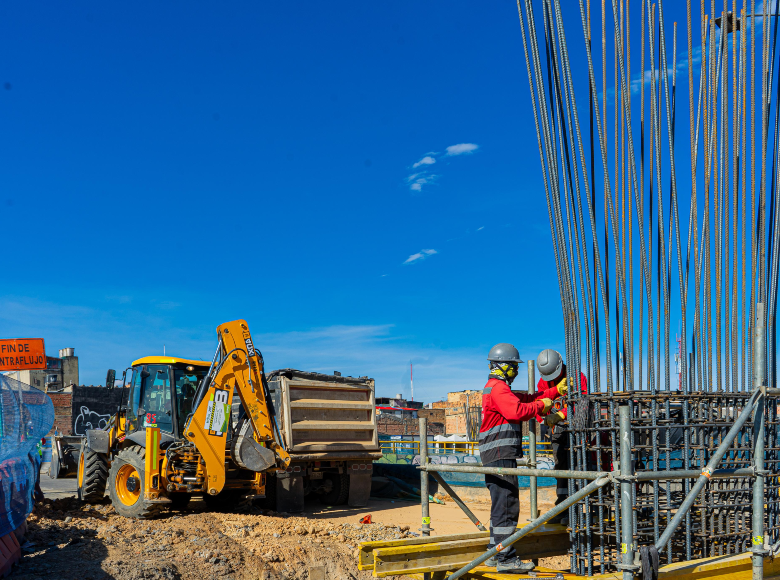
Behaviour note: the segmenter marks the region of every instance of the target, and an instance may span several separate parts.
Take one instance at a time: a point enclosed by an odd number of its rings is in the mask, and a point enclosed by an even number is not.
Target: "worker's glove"
[[[550,427],[554,426],[565,419],[565,417],[562,411],[558,411],[558,412],[547,415],[544,419],[545,424]]]
[[[567,377],[564,377],[562,381],[560,381],[556,388],[557,388],[558,392],[560,396],[566,396],[568,392],[568,390]]]
[[[541,400],[544,406],[539,412],[541,416],[547,415],[550,411],[553,405],[553,401],[551,399],[547,398],[543,398],[539,400]]]

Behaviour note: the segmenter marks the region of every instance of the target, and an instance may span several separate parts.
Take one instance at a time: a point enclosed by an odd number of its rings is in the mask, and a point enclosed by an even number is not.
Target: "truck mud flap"
[[[304,509],[304,480],[303,475],[287,473],[277,473],[276,480],[276,511],[280,512],[295,513],[301,513]]]
[[[369,502],[369,498],[371,490],[372,474],[370,471],[364,471],[354,472],[350,471],[349,476],[349,486],[348,505],[351,507],[365,507]]]

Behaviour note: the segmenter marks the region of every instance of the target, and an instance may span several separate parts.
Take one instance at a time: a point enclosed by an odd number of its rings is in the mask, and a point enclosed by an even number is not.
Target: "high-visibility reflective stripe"
[[[516,437],[509,437],[505,438],[498,439],[485,443],[479,443],[479,449],[481,454],[486,451],[488,451],[497,447],[501,447],[505,446],[510,447],[515,447],[521,444],[521,439]]]
[[[492,528],[492,534],[509,535],[518,529],[514,526],[506,526],[502,527],[496,527]]]
[[[522,427],[520,424],[506,423],[491,428],[479,434],[479,439],[482,440],[492,435],[500,433],[506,431],[513,431],[517,433],[522,433]]]

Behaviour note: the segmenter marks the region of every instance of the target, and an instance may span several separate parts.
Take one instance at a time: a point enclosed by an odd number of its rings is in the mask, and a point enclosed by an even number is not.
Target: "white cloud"
[[[419,172],[408,176],[406,180],[410,185],[410,189],[413,191],[422,191],[423,185],[432,184],[438,177],[438,175],[432,174],[425,172]]]
[[[413,168],[416,168],[422,165],[431,165],[435,163],[436,163],[436,159],[428,155],[424,157],[419,161],[413,164]]]
[[[435,249],[423,249],[419,252],[411,255],[402,263],[404,264],[408,264],[416,262],[420,260],[424,260],[425,258],[433,255],[438,253]]]
[[[649,85],[654,76],[657,81],[659,74],[658,67],[655,71],[645,70],[643,74],[636,75],[631,79],[630,86],[631,92],[635,94],[639,93],[642,84]],[[693,47],[692,54],[692,64],[694,67],[694,74],[698,74],[700,65],[702,56],[701,53],[701,46]],[[678,83],[680,82],[679,73],[687,70],[687,64],[688,62],[687,51],[677,60],[676,66],[678,73]],[[671,79],[674,71],[672,66],[667,69],[667,76]],[[613,97],[614,91],[614,87],[611,91]]]
[[[448,156],[454,156],[471,153],[478,149],[478,145],[471,143],[461,143],[456,145],[448,146],[446,149],[447,153],[445,154]]]
[[[476,229],[478,230],[475,231],[480,231],[484,229],[484,226],[482,226]]]

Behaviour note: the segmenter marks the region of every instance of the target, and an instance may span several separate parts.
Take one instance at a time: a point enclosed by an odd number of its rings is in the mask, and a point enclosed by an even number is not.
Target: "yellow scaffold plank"
[[[555,578],[561,573],[565,580],[592,580],[596,579],[601,580],[622,580],[622,573],[617,573],[607,574],[590,577],[586,577],[539,566],[537,566],[532,573],[534,575],[528,575],[506,574],[498,573],[493,569],[485,567],[479,567],[464,577],[468,580],[534,580],[546,579],[550,580]],[[423,573],[411,574],[409,576],[418,580],[423,580]]]
[[[369,542],[361,544],[359,555],[359,570],[373,570],[373,577],[386,577],[398,575],[431,572],[440,572],[456,569],[468,563],[486,551],[489,539],[487,532],[478,533],[420,538],[382,542]],[[565,527],[558,525],[544,525],[515,544],[519,556],[525,558],[548,557],[567,554],[569,546],[568,532]],[[484,572],[491,572],[491,568],[484,568]]]
[[[484,538],[489,538],[489,532],[480,532],[416,538],[397,540],[378,541],[364,542],[359,545],[358,569],[362,571],[374,569],[374,550],[381,548],[390,548],[400,546],[418,546],[433,543]]]
[[[727,556],[718,556],[667,565],[660,568],[659,573],[659,579],[676,580],[695,580],[707,578],[725,578],[737,580],[743,579],[748,580],[752,578],[752,553],[747,553]],[[764,574],[765,580],[780,575],[780,561],[769,558],[764,558]]]
[[[727,556],[719,556],[677,563],[661,567],[659,571],[659,580],[750,580],[752,576],[752,553],[747,553]],[[522,580],[532,578],[553,578],[560,572],[539,566],[533,572],[536,576],[524,575],[502,574],[496,572],[489,568],[480,567],[465,575],[466,580]],[[764,580],[780,580],[780,559],[764,558]],[[582,576],[563,572],[565,580],[622,580],[622,573],[597,574],[591,577]],[[414,573],[408,575],[416,579],[423,580],[423,573]]]

